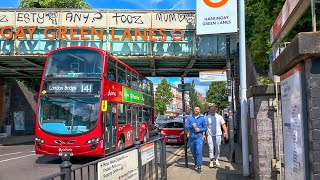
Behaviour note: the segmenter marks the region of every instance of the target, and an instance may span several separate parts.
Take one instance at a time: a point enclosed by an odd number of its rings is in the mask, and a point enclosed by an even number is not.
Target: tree
[[[209,103],[215,103],[219,109],[225,108],[226,106],[221,102],[227,102],[228,98],[228,93],[226,85],[226,82],[212,82],[209,87],[209,88],[206,92],[206,102]]]
[[[172,102],[174,95],[171,91],[171,87],[170,85],[165,78],[163,78],[156,89],[155,97],[154,108],[156,113],[159,114],[163,115],[166,110],[166,105],[170,104]]]
[[[282,8],[286,0],[246,0],[246,37],[248,44],[249,48],[248,52],[251,56],[255,65],[257,72],[261,75],[267,75],[269,70],[269,54],[271,51],[270,30]],[[301,18],[290,33],[286,37],[282,42],[291,41],[294,36],[299,32],[304,32],[312,30],[311,25],[311,11],[309,7],[306,12]],[[320,21],[316,24],[319,25]]]
[[[209,111],[208,107],[208,103],[204,102],[206,103],[200,104],[201,114],[203,114]]]
[[[21,0],[19,7],[20,8],[75,8],[88,9],[92,9],[90,5],[83,0],[43,0],[35,2],[35,0]]]
[[[195,85],[194,80],[193,80],[190,86],[189,95],[189,99],[190,99],[189,103],[190,107],[190,111],[193,111],[194,108],[197,104],[199,107],[200,103],[199,98],[198,99],[196,88],[195,90]]]

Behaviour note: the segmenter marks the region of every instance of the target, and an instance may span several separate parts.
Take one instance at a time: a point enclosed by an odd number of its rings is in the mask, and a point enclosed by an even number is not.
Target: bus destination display
[[[47,90],[48,93],[61,94],[61,93],[68,94],[74,94],[78,93],[85,94],[89,94],[93,93],[93,83],[84,83],[80,82],[74,83],[69,83],[51,82],[53,83],[48,83]]]

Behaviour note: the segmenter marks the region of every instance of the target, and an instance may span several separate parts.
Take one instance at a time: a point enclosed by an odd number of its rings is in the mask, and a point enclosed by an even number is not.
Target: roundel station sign
[[[229,0],[221,0],[218,2],[213,2],[210,0],[203,0],[204,3],[208,6],[212,8],[219,8],[225,5],[228,1]]]

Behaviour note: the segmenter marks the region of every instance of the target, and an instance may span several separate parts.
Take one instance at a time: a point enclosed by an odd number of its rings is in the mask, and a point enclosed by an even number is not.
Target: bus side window
[[[113,81],[115,82],[116,80],[116,70],[115,61],[111,58],[109,58],[108,65],[108,80]]]
[[[142,89],[145,94],[147,94],[147,80],[148,79],[144,78],[143,79]]]
[[[151,122],[151,112],[150,108],[144,108],[144,118],[145,122]]]
[[[118,64],[117,69],[118,75],[117,82],[121,84],[126,85],[126,78],[125,67],[119,63]]]
[[[132,73],[132,85],[131,83],[132,86],[131,87],[136,90],[138,89],[138,85],[137,74],[133,72]]]
[[[118,104],[118,124],[126,124],[126,105],[124,104]]]
[[[138,107],[139,111],[138,117],[139,115],[138,119],[139,117],[139,122],[144,122],[143,113],[143,108],[142,107]]]
[[[126,78],[127,83],[126,83],[128,87],[131,87],[131,71],[128,69],[126,69],[127,79]]]
[[[127,113],[127,124],[131,124],[132,123],[131,118],[132,120],[131,115],[131,105],[126,105]]]

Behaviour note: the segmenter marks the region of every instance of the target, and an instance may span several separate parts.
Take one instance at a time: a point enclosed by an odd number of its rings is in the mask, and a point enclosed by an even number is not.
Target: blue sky
[[[94,8],[107,9],[160,9],[183,9],[187,10],[191,9],[195,9],[196,5],[196,1],[194,0],[85,0],[86,2]],[[1,0],[0,3],[0,8],[15,8],[19,5],[20,1],[21,0]]]
[[[177,9],[184,10],[195,10],[196,6],[196,0],[85,0],[89,5],[96,9],[172,9],[179,10]],[[200,83],[198,78],[185,78],[185,83],[191,83],[195,79],[196,86],[196,90],[205,96],[205,93],[209,86],[209,83]],[[15,8],[19,6],[20,0],[2,0],[0,3],[0,8]],[[172,84],[176,86],[181,83],[181,78],[167,78],[170,84]],[[160,82],[162,78],[148,78],[155,83]]]

